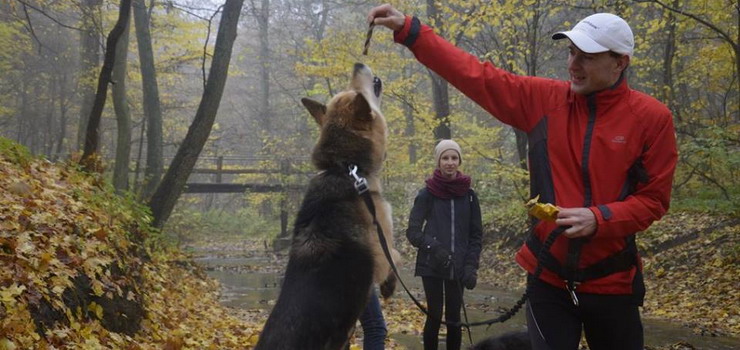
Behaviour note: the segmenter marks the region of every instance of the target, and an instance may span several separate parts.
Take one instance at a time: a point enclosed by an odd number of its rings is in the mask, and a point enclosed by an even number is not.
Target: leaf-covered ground
[[[31,158],[20,149],[0,144],[0,349],[249,349],[255,344],[267,314],[266,310],[243,310],[226,308],[219,303],[220,286],[186,256],[161,245],[156,233],[147,228],[147,214],[132,200],[119,197],[98,177],[80,174],[73,165],[52,163]],[[720,217],[703,214],[673,213],[641,235],[639,240],[644,257],[648,295],[643,315],[679,321],[698,334],[740,335],[740,289],[738,283],[738,264],[740,223],[737,217]],[[522,272],[513,262],[514,249],[489,243],[484,251],[480,273],[482,283],[520,290],[523,286]],[[424,318],[410,302],[393,297],[383,305],[391,333],[420,334]],[[358,350],[362,335],[358,330],[352,348]],[[400,350],[400,345],[390,341],[387,348]],[[691,348],[678,343],[672,349]],[[244,249],[264,249],[246,245]]]
[[[0,350],[25,349],[247,349],[256,342],[258,332],[257,323],[245,323],[218,303],[219,285],[203,275],[180,253],[156,248],[156,240],[141,238],[149,234],[140,226],[146,222],[141,209],[114,194],[98,178],[80,174],[72,165],[57,165],[29,158],[21,149],[5,146],[0,148]],[[136,316],[139,322],[127,320]]]

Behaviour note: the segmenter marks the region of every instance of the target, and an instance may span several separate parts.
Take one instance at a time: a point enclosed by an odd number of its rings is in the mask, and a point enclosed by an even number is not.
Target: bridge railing
[[[248,191],[253,192],[278,192],[302,189],[315,171],[310,163],[310,159],[306,157],[284,157],[280,158],[270,157],[248,157],[221,156],[217,157],[200,157],[189,177],[185,193],[235,193]]]

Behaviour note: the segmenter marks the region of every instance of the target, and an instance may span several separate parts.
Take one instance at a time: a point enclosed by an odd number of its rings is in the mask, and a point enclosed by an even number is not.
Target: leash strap
[[[583,238],[569,239],[568,249],[565,268],[566,280],[566,288],[569,293],[573,303],[576,307],[579,306],[579,301],[575,291],[581,282],[577,275],[578,265],[580,258],[582,247],[585,242]]]
[[[355,179],[355,188],[357,189],[358,193],[365,203],[373,219],[373,223],[376,227],[379,240],[385,256],[394,274],[409,297],[422,312],[429,317],[447,326],[454,326],[461,325],[460,323],[443,321],[438,319],[430,314],[424,305],[417,299],[413,295],[402,279],[398,270],[391,256],[387,241],[385,237],[381,226],[377,219],[376,211],[370,192],[368,191],[367,182],[364,177],[360,177],[357,173],[357,166],[353,165],[349,165],[349,175]]]
[[[465,321],[462,326],[467,329],[467,331],[469,339],[469,343],[472,347],[473,344],[472,331],[468,317],[466,308],[463,296],[464,292],[464,290],[460,279],[458,278],[456,281],[460,292],[461,300],[461,306],[462,308]]]
[[[466,316],[466,323],[448,322],[436,318],[429,314],[427,309],[414,297],[403,281],[398,270],[393,261],[382,228],[377,220],[375,207],[365,178],[357,175],[357,165],[349,165],[349,175],[355,179],[355,187],[360,195],[363,199],[373,219],[373,223],[376,227],[379,240],[385,256],[389,264],[397,279],[410,298],[415,304],[424,314],[438,322],[447,326],[459,326],[467,328],[483,325],[489,326],[495,323],[503,323],[515,315],[522,307],[527,300],[531,285],[528,281],[526,289],[522,296],[511,309],[498,317],[483,321],[469,323]],[[540,262],[546,252],[547,253],[557,237],[561,235],[568,227],[566,226],[559,226],[550,233],[537,254],[537,258],[538,264],[533,274],[534,278],[538,278],[541,274],[543,270],[543,266]]]

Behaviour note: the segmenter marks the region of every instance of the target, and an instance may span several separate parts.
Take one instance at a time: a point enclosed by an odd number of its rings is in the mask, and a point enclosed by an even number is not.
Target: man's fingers
[[[373,23],[374,23],[374,20],[378,17],[385,17],[389,15],[389,12],[391,8],[391,4],[382,4],[384,5],[377,6],[370,10],[367,20],[368,24]],[[375,24],[380,24],[376,22],[375,22]]]
[[[570,226],[574,225],[578,223],[577,219],[573,217],[566,217],[562,218],[559,218],[555,220],[556,225],[561,226]]]

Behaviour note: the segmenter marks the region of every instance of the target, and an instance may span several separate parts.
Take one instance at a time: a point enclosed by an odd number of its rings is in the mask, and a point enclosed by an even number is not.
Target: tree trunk
[[[436,140],[441,139],[449,139],[452,137],[448,118],[450,113],[449,100],[448,83],[435,73],[430,70],[429,72],[432,84],[432,89],[435,113],[435,117],[438,123],[434,130],[434,137]],[[442,23],[442,19],[437,8],[434,0],[427,0],[427,14],[439,31],[441,31]]]
[[[130,19],[127,18],[124,31],[118,41],[116,48],[115,61],[112,74],[113,83],[112,90],[112,99],[116,116],[117,124],[117,132],[116,155],[113,176],[113,185],[117,192],[121,193],[128,190],[129,182],[129,172],[131,128],[131,120],[126,93],[127,59],[129,41],[130,23]]]
[[[406,126],[404,132],[404,137],[408,140],[413,140],[415,133],[414,117],[413,112],[413,108],[407,103],[405,103],[403,109],[406,122]],[[417,152],[416,145],[413,141],[408,143],[408,155],[410,164],[416,164],[417,160]]]
[[[535,5],[530,24],[528,29],[527,36],[529,51],[529,55],[524,58],[527,65],[527,74],[530,76],[537,76],[538,72],[538,39],[540,35],[539,31],[540,27],[540,21],[542,14],[540,11],[541,2],[537,1]],[[519,129],[513,128],[516,140],[517,153],[519,166],[521,169],[528,170],[527,157],[528,159],[528,138],[527,134]]]
[[[149,203],[154,218],[153,225],[158,228],[162,228],[170,215],[177,200],[183,191],[187,180],[210,133],[215,119],[228,75],[228,71],[233,45],[236,35],[239,17],[244,0],[227,0],[224,6],[216,41],[211,66],[203,95],[198,110],[185,138],[181,144],[167,171]]]
[[[252,12],[257,21],[259,28],[259,54],[260,76],[259,113],[259,117],[261,121],[262,131],[266,134],[270,135],[272,130],[271,124],[270,91],[270,58],[269,35],[270,0],[262,0],[260,9],[255,6],[252,0]]]
[[[134,0],[132,5],[134,14],[135,30],[137,41],[142,79],[142,86],[144,114],[147,124],[147,147],[145,177],[141,198],[148,200],[158,185],[163,172],[163,141],[162,118],[159,94],[151,40],[149,15],[144,0]]]
[[[674,95],[673,64],[676,48],[676,38],[677,22],[675,14],[671,11],[668,11],[667,26],[667,37],[665,45],[663,67],[663,78],[662,95],[663,101],[674,113],[674,115],[679,123],[681,122],[681,113],[676,113],[677,111],[673,97]],[[678,0],[674,0],[673,5],[676,8],[678,4]]]
[[[67,95],[67,73],[63,71],[62,77],[58,85],[59,102],[58,105],[60,117],[60,126],[58,130],[56,149],[54,154],[51,159],[56,161],[64,151],[64,146],[66,137],[67,121],[68,102]]]
[[[88,171],[94,171],[96,162],[93,156],[97,151],[99,139],[99,128],[100,122],[107,97],[107,91],[108,85],[111,80],[112,72],[115,61],[116,44],[123,33],[130,16],[130,9],[131,0],[121,0],[118,20],[108,36],[106,43],[106,49],[104,61],[98,80],[96,95],[88,121],[84,146],[84,152],[80,160],[80,164]]]
[[[99,35],[97,30],[96,23],[99,23],[98,15],[102,0],[83,0],[83,9],[84,12],[82,25],[83,29],[80,33],[81,50],[80,55],[80,77],[78,83],[78,93],[80,100],[80,117],[78,125],[77,140],[76,146],[78,150],[83,150],[88,121],[95,96],[94,83],[94,77],[100,57]]]

